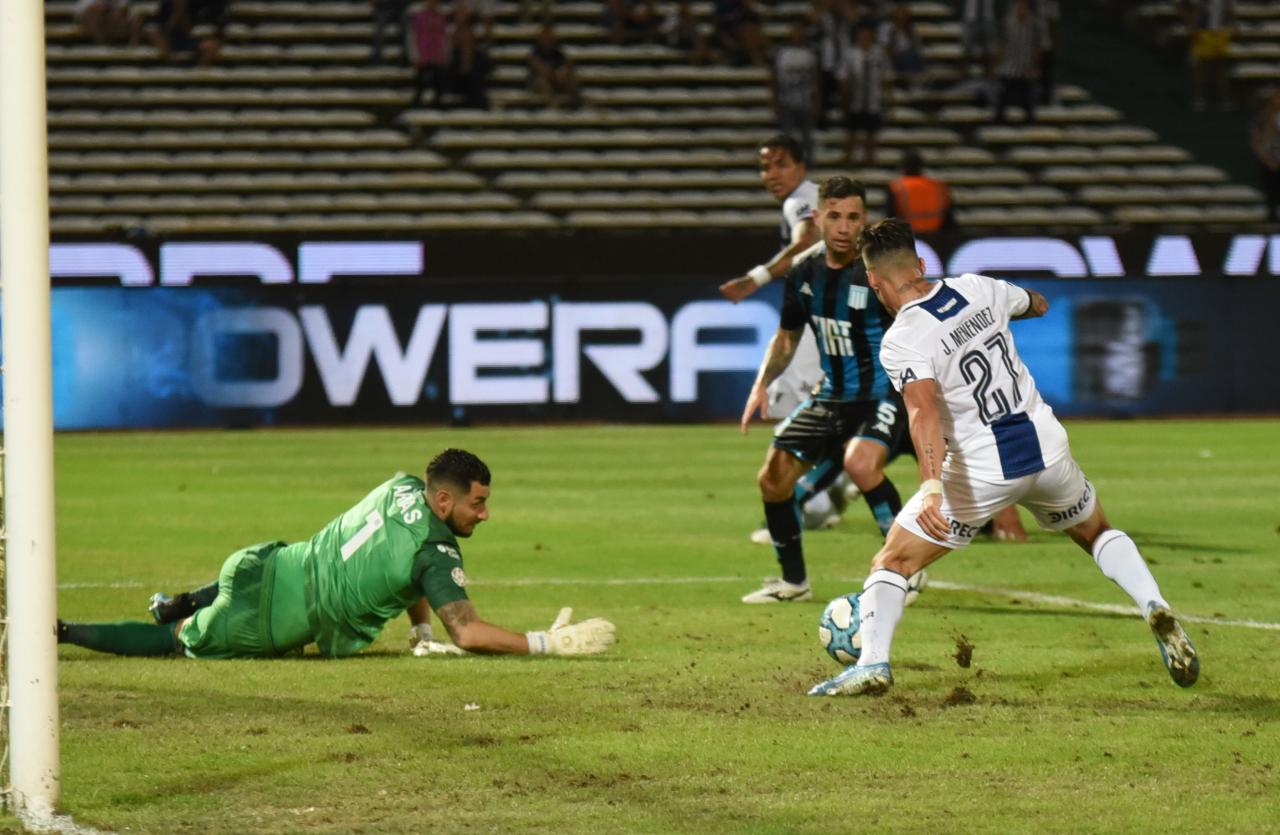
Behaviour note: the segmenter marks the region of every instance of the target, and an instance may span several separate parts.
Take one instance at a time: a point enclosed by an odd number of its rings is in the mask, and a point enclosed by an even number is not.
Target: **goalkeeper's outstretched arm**
[[[457,646],[470,652],[496,654],[549,654],[568,655],[591,654],[602,652],[615,642],[615,628],[613,624],[600,618],[594,618],[575,624],[570,623],[572,609],[564,608],[547,631],[535,631],[522,634],[512,632],[481,620],[470,600],[463,599],[444,604],[436,612]]]
[[[455,644],[468,652],[492,654],[529,654],[529,644],[525,635],[509,631],[480,619],[471,600],[462,599],[448,603],[438,609],[437,614]]]

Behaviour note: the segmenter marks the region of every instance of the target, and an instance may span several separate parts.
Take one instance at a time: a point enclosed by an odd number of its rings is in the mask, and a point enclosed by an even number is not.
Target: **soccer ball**
[[[833,659],[844,665],[850,665],[857,661],[861,653],[859,593],[855,592],[834,599],[825,608],[820,619],[818,632],[820,644]]]

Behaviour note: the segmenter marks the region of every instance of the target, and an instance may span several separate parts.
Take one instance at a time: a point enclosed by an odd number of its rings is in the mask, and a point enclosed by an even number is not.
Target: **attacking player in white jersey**
[[[780,228],[782,248],[766,263],[752,268],[747,274],[725,282],[719,289],[724,297],[735,303],[746,298],[771,281],[786,274],[796,256],[818,243],[821,238],[813,216],[818,203],[818,185],[808,177],[804,147],[793,137],[780,134],[766,140],[759,148],[759,172],[763,186],[782,205]],[[840,521],[839,511],[845,500],[857,496],[857,491],[844,475],[840,459],[817,464],[796,486],[796,499],[803,509],[805,528],[832,527]],[[814,335],[806,328],[791,364],[769,388],[769,417],[784,419],[814,391],[824,376]],[[767,545],[773,542],[764,526],[752,534],[752,541]]]
[[[1043,529],[1064,532],[1093,557],[1100,570],[1131,596],[1154,634],[1168,672],[1177,685],[1189,688],[1198,678],[1200,661],[1130,536],[1109,525],[1094,489],[1071,455],[1066,432],[1042,397],[1016,349],[1008,322],[1045,315],[1049,304],[1039,293],[981,275],[968,274],[934,283],[926,280],[909,224],[890,218],[863,231],[862,252],[870,286],[895,319],[882,340],[880,360],[893,385],[902,393],[920,466],[921,488],[899,513],[863,587],[860,609],[861,655],[856,665],[810,689],[810,695],[881,694],[893,684],[888,654],[907,591],[907,577],[972,540],[978,529],[999,510],[1016,502],[1029,510]]]

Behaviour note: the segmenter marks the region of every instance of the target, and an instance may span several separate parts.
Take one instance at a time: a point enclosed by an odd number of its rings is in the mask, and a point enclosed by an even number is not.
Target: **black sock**
[[[803,557],[801,525],[796,502],[790,499],[779,502],[764,502],[765,518],[782,571],[783,579],[794,584],[802,584],[807,578]]]
[[[142,622],[92,623],[68,623],[58,620],[57,625],[58,643],[69,643],[98,651],[130,656],[157,656],[178,654],[179,646],[173,626]]]
[[[794,492],[795,500],[802,506],[815,495],[828,489],[844,471],[839,459],[823,461],[810,470],[798,480]]]
[[[902,506],[899,494],[892,482],[886,477],[881,483],[871,490],[864,491],[863,495],[883,535],[887,535],[889,530]]]

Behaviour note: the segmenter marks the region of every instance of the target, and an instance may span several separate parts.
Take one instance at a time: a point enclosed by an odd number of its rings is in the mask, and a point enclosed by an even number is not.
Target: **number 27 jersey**
[[[1020,359],[1009,326],[1010,319],[1025,312],[1031,302],[1027,292],[1004,281],[971,273],[938,282],[928,296],[904,305],[883,339],[879,358],[894,387],[900,391],[913,380],[934,379],[938,388],[937,405],[948,450],[942,470],[949,475],[968,475],[988,481],[1010,480],[1041,471],[1070,454],[1065,431],[1039,393],[1031,374]]]

